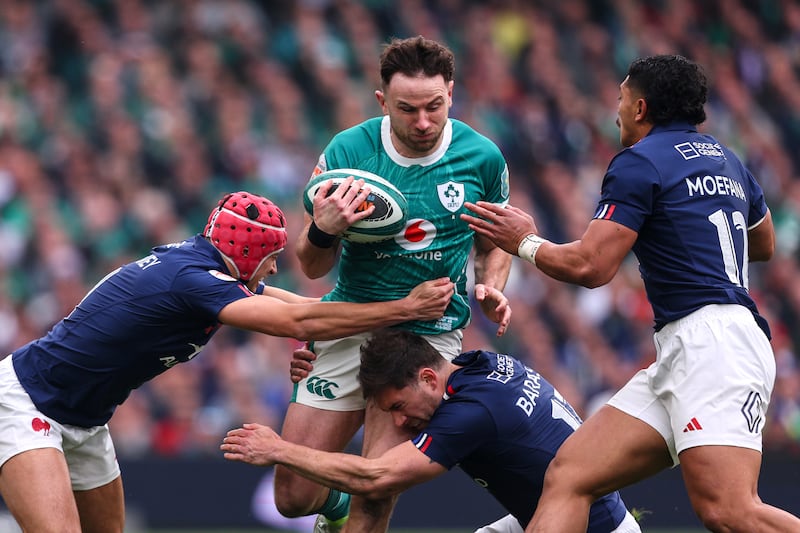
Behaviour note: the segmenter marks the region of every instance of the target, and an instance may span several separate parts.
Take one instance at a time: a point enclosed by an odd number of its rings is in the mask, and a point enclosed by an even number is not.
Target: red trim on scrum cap
[[[231,193],[222,198],[217,207],[210,213],[204,234],[223,256],[230,260],[236,270],[235,277],[247,282],[266,259],[282,251],[285,247],[287,240],[285,217],[279,207],[265,197],[241,191],[235,193]]]

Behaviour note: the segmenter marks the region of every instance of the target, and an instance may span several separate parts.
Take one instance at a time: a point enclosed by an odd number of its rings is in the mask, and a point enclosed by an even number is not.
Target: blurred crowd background
[[[272,197],[288,214],[290,242],[272,284],[314,297],[330,289],[334,277],[306,280],[296,263],[293,242],[302,224],[300,193],[322,149],[333,134],[380,112],[373,93],[378,86],[378,55],[386,39],[420,34],[446,43],[457,55],[453,116],[467,122],[499,144],[511,167],[512,203],[533,213],[545,237],[561,242],[579,238],[594,211],[604,170],[619,147],[616,113],[618,86],[633,58],[658,53],[680,53],[704,65],[712,85],[704,128],[737,151],[766,190],[778,234],[778,252],[771,262],[751,266],[751,291],[772,327],[778,375],[765,436],[765,449],[800,452],[800,272],[800,4],[793,0],[296,0],[0,0],[0,351],[7,352],[49,330],[107,271],[147,253],[152,245],[181,240],[203,229],[208,213],[223,192],[245,189]],[[652,316],[633,257],[609,285],[590,291],[550,280],[531,266],[516,260],[506,292],[514,310],[511,328],[502,339],[479,313],[465,336],[465,348],[488,348],[517,355],[549,378],[584,416],[589,414],[638,369],[653,361]],[[297,342],[223,328],[197,359],[173,369],[133,393],[110,422],[120,457],[216,455],[223,432],[248,420],[279,426],[291,392],[287,365]]]

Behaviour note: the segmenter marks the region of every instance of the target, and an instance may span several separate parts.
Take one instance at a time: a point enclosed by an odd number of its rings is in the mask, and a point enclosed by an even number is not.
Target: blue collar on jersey
[[[666,124],[656,125],[655,124],[648,134],[648,136],[655,133],[658,133],[674,131],[682,131],[697,132],[697,125],[692,125],[687,122],[677,121]]]

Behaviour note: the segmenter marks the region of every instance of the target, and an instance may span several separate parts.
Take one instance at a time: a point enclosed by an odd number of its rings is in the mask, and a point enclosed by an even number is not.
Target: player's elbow
[[[773,257],[774,253],[774,249],[767,251],[760,251],[757,253],[749,253],[749,260],[752,262],[762,262],[769,261]]]
[[[603,286],[610,282],[613,276],[610,277],[606,276],[600,276],[594,275],[585,277],[580,283],[583,287],[591,289]]]
[[[574,271],[569,281],[590,289],[599,287],[609,283],[615,274],[616,270],[610,271],[598,268],[597,266],[587,263],[582,267]]]
[[[336,260],[336,253],[331,249],[312,249],[312,245],[303,242],[303,245],[298,247],[296,254],[300,268],[304,275],[310,279],[317,279],[322,277],[332,270]]]
[[[361,495],[369,498],[370,499],[386,499],[397,495],[401,493],[403,489],[399,484],[394,482],[391,478],[384,477],[380,478],[374,479],[365,482],[362,490]]]
[[[350,492],[371,499],[383,499],[392,497],[399,494],[405,490],[409,485],[403,481],[404,476],[398,471],[398,467],[394,465],[390,466],[375,463],[380,463],[381,459],[372,459],[365,462],[365,466],[359,469],[351,479]]]
[[[310,279],[317,279],[323,277],[329,272],[330,272],[334,265],[334,259],[326,260],[321,260],[317,258],[303,258],[301,257],[299,262],[302,272]]]
[[[748,251],[749,260],[754,262],[759,261],[768,261],[773,257],[775,250],[775,243],[774,239],[769,241],[763,241],[757,245],[750,245]]]

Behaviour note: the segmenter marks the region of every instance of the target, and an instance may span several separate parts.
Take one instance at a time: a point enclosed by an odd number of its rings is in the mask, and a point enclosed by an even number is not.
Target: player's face
[[[441,142],[442,133],[447,121],[452,101],[453,82],[446,83],[441,75],[429,77],[423,75],[411,77],[397,72],[383,91],[376,91],[376,96],[385,114],[389,115],[393,145],[402,156],[415,158],[429,155],[437,149]]]
[[[417,432],[425,428],[441,402],[441,396],[433,389],[422,383],[407,386],[401,389],[390,388],[381,392],[376,399],[378,405],[381,409],[390,413],[396,426],[413,432]]]
[[[252,291],[256,290],[259,282],[265,279],[269,276],[277,274],[278,270],[277,263],[278,254],[274,254],[266,259],[245,285]]]
[[[616,123],[620,130],[620,143],[625,147],[630,147],[641,139],[640,126],[637,117],[641,119],[643,100],[638,94],[633,92],[631,88],[628,84],[628,77],[620,84],[620,92],[618,108],[618,115]]]

